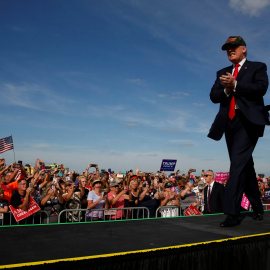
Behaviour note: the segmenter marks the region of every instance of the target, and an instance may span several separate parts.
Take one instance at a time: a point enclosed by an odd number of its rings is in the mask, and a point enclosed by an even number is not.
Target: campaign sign
[[[216,182],[223,183],[229,179],[229,172],[224,173],[222,172],[217,172],[215,176],[215,180]]]
[[[104,215],[116,215],[117,214],[117,210],[105,210],[104,213]]]
[[[10,209],[16,221],[17,222],[21,221],[21,220],[26,218],[32,215],[40,210],[40,208],[33,198],[31,196],[30,198],[29,206],[27,210],[28,211],[25,211],[21,209],[17,209],[10,205],[9,206]],[[22,200],[23,202],[23,199]]]
[[[184,212],[186,216],[201,215],[203,214],[196,208],[196,207],[191,204],[186,210],[185,212]]]
[[[243,195],[241,203],[241,207],[242,207],[247,210],[249,210],[249,207],[250,203],[248,199],[245,194],[244,192]]]
[[[175,160],[163,159],[161,164],[160,171],[174,171],[175,169],[176,164],[177,160]]]
[[[266,188],[264,194],[264,200],[268,200],[266,201],[270,200],[270,188]]]

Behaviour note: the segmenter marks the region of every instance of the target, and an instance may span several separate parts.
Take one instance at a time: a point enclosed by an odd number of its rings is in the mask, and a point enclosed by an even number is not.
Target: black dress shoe
[[[253,218],[255,220],[259,221],[263,220],[263,213],[254,213]]]
[[[222,222],[220,223],[220,227],[229,227],[236,226],[240,224],[239,216],[237,215],[238,216],[234,215],[227,215],[226,219]]]

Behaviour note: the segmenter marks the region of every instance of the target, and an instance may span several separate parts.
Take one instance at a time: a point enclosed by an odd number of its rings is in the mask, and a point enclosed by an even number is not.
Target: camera
[[[149,184],[148,183],[146,180],[145,182],[143,182],[142,186],[145,187]]]

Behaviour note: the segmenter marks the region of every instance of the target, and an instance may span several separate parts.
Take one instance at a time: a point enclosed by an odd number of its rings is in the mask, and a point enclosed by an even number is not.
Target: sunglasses
[[[213,175],[205,174],[204,176],[206,177],[211,176]]]

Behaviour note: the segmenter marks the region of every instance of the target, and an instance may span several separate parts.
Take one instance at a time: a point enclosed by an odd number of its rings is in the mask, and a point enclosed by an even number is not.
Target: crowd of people
[[[6,165],[5,160],[0,159],[0,177],[1,181],[0,196],[0,225],[18,224],[5,216],[10,215],[9,206],[26,211],[28,210],[30,200],[34,200],[47,215],[42,215],[41,223],[58,223],[60,213],[66,208],[65,215],[61,215],[61,222],[100,221],[110,219],[128,219],[148,217],[144,209],[148,210],[149,218],[185,215],[185,211],[191,206],[195,207],[203,214],[223,212],[224,187],[226,183],[221,184],[214,181],[214,174],[213,170],[202,171],[200,175],[195,177],[193,173],[195,169],[190,169],[187,174],[180,174],[179,170],[174,173],[167,174],[159,171],[149,173],[141,172],[139,168],[135,171],[109,172],[105,170],[99,170],[98,164],[89,164],[84,171],[80,173],[66,169],[59,165],[47,166],[42,160],[37,159],[34,166],[24,165],[20,162]],[[269,178],[257,178],[262,197],[265,202],[270,202]],[[31,218],[39,217],[36,212]],[[22,221],[27,223],[29,217]],[[92,167],[92,172],[88,171]]]

